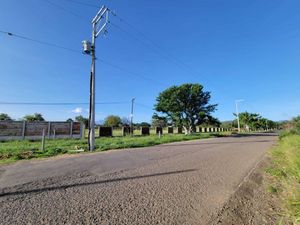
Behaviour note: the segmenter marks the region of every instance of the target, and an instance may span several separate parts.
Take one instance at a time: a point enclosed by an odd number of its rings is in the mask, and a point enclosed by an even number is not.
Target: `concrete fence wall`
[[[156,134],[161,134],[162,136],[163,132],[163,128],[161,127],[157,127],[155,128]]]
[[[34,122],[12,121],[0,121],[0,140],[20,140],[27,139],[32,140],[41,139],[44,131],[45,135],[45,138],[51,139],[64,138],[82,138],[86,137],[86,134],[84,125],[77,122]],[[179,134],[183,133],[183,127],[168,127],[164,128],[160,127],[141,127],[139,128],[135,128],[135,135],[140,135],[161,134]],[[100,126],[95,129],[99,130],[96,132],[98,137],[126,136],[131,134],[130,127],[117,128]],[[218,132],[229,131],[229,129],[210,127],[197,127],[196,132],[204,133],[213,132]]]
[[[36,122],[14,121],[0,121],[0,140],[19,140],[28,139],[30,140],[41,139],[44,133],[45,137],[49,139],[64,138],[80,138],[82,137],[84,126],[77,122]]]
[[[106,127],[100,126],[99,128],[98,126],[99,132],[98,131],[99,137],[112,137],[113,135],[113,128],[111,127]]]
[[[148,127],[141,127],[140,129],[141,135],[150,135],[150,128]]]
[[[174,132],[174,131],[173,127],[168,127],[168,131],[167,129],[168,133],[169,134],[173,134]]]

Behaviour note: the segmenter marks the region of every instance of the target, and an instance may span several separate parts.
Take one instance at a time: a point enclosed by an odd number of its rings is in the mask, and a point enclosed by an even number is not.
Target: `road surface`
[[[0,167],[0,224],[110,224],[114,225],[119,224],[141,225],[148,224],[176,224],[181,225],[206,224],[213,219],[217,212],[235,191],[244,179],[263,157],[268,149],[274,144],[277,139],[276,135],[262,135],[243,137],[230,137],[180,142],[145,148],[120,150],[97,153],[57,157],[52,159],[24,161],[14,164]]]

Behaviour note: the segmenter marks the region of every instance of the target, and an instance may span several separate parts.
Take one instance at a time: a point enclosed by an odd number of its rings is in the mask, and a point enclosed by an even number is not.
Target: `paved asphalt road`
[[[234,192],[242,181],[264,156],[266,152],[277,140],[277,136],[269,134],[245,137],[233,137],[199,140],[168,144],[153,147],[125,150],[110,151],[102,153],[97,153],[66,156],[43,160],[26,161],[0,167],[0,224],[110,224],[114,225],[125,224],[135,225],[154,224],[176,224],[180,225],[207,224],[209,220],[213,219],[215,214]]]

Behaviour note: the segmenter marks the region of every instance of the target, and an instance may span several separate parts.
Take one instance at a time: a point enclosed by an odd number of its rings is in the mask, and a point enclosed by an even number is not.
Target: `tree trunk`
[[[188,126],[183,126],[185,135],[190,135],[192,131],[192,127],[191,126],[187,127]]]
[[[187,130],[186,126],[183,126],[185,135],[189,134],[188,133],[188,128]]]

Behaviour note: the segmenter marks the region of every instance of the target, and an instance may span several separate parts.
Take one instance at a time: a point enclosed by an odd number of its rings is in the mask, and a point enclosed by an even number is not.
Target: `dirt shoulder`
[[[229,200],[222,208],[213,218],[210,224],[217,225],[227,225],[231,224],[238,225],[260,225],[267,224],[265,225],[292,224],[284,220],[281,215],[284,215],[281,211],[281,202],[279,198],[276,193],[271,193],[268,189],[271,182],[270,177],[265,173],[265,169],[270,165],[270,158],[266,158],[261,162],[260,162],[256,168],[246,179],[238,188],[236,192],[231,196]]]

